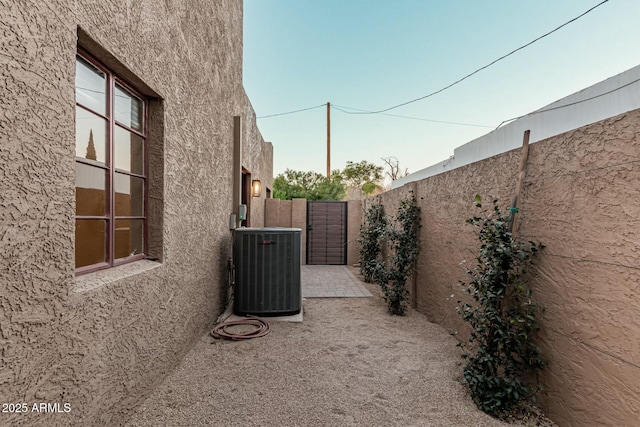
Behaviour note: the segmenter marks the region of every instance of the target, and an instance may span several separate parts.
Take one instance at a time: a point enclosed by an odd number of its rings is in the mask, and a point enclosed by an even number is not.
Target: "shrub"
[[[538,389],[524,382],[526,374],[543,368],[547,363],[534,339],[535,333],[540,327],[536,317],[541,311],[541,307],[534,302],[524,280],[527,267],[532,265],[533,258],[542,245],[517,241],[509,230],[509,222],[518,209],[511,208],[508,215],[501,211],[497,200],[493,200],[493,208],[490,212],[482,211],[483,215],[471,218],[466,221],[478,229],[481,245],[476,268],[467,271],[471,278],[470,283],[461,283],[475,304],[458,302],[457,311],[472,328],[468,345],[459,344],[466,350],[462,356],[466,363],[463,371],[473,399],[480,409],[487,413],[498,417],[502,416],[524,400],[530,398],[534,400]],[[476,196],[476,208],[482,208],[480,196]]]

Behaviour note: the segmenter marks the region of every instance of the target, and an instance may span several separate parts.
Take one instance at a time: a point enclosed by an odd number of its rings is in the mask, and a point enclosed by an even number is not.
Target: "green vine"
[[[420,227],[420,211],[415,196],[412,191],[410,196],[406,199],[401,201],[395,219],[395,226],[391,225],[382,205],[373,205],[366,214],[365,222],[360,230],[361,256],[361,271],[366,281],[374,280],[381,288],[390,313],[396,315],[404,315],[408,293],[406,283],[414,269],[415,262],[419,253],[418,234]],[[386,262],[381,259],[381,241],[386,241],[392,254]]]
[[[532,242],[524,243],[516,240],[509,230],[509,223],[513,214],[518,213],[517,208],[511,208],[508,215],[500,210],[497,200],[493,200],[493,209],[466,221],[478,229],[481,245],[476,268],[467,271],[471,278],[470,283],[463,283],[464,289],[471,297],[474,303],[458,301],[457,311],[472,328],[468,344],[459,344],[466,350],[462,356],[466,363],[463,370],[465,379],[475,402],[482,411],[500,417],[528,398],[534,400],[538,388],[525,383],[524,374],[544,368],[547,363],[534,339],[535,332],[541,328],[536,317],[541,311],[541,307],[534,302],[524,280],[527,268],[532,265],[533,258],[541,246]],[[480,196],[476,196],[475,207],[482,209]]]
[[[378,202],[374,204],[367,210],[364,221],[359,230],[360,256],[360,272],[363,276],[366,283],[371,283],[377,270],[381,262],[382,248],[382,239],[388,228],[388,219],[385,213],[383,205]]]

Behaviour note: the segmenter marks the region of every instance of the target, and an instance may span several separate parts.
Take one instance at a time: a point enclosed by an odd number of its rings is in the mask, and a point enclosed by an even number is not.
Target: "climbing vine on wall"
[[[393,224],[384,212],[383,206],[379,204],[372,206],[367,212],[364,223],[360,230],[361,256],[361,271],[366,280],[374,280],[381,288],[390,313],[396,315],[403,315],[406,308],[406,301],[409,295],[406,285],[408,278],[413,274],[415,263],[419,252],[418,233],[421,227],[420,220],[421,211],[414,194],[410,191],[410,196],[400,202]],[[390,254],[386,261],[382,258],[381,242],[387,242]]]
[[[534,257],[542,245],[517,241],[509,230],[510,217],[518,212],[516,208],[511,208],[508,214],[500,210],[497,200],[493,200],[493,208],[489,211],[484,211],[466,221],[477,229],[481,244],[476,267],[467,271],[471,281],[462,284],[464,291],[469,294],[473,302],[458,302],[457,310],[472,329],[468,344],[460,344],[465,350],[462,356],[466,363],[463,370],[465,379],[475,402],[481,410],[495,416],[502,416],[525,399],[534,399],[538,388],[526,383],[525,377],[527,373],[541,369],[547,364],[533,336],[541,328],[537,318],[542,308],[533,301],[532,294],[525,281],[527,270],[532,264]],[[476,195],[475,208],[482,209],[481,197]]]
[[[371,283],[374,278],[375,272],[380,268],[382,252],[382,240],[388,229],[388,219],[384,210],[384,206],[378,202],[372,205],[367,211],[365,215],[365,219],[361,226],[359,231],[360,255],[360,272],[364,277],[366,283]]]

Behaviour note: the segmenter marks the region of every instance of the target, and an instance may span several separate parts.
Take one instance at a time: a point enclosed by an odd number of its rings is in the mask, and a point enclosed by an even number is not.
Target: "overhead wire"
[[[494,128],[491,126],[467,123],[443,121],[439,120],[407,116],[385,113],[388,111],[422,100],[426,99],[442,92],[460,83],[485,69],[548,36],[575,21],[583,17],[597,8],[608,2],[610,0],[604,0],[575,17],[542,35],[481,67],[448,85],[442,88],[421,97],[417,98],[383,109],[373,111],[350,107],[336,105],[332,104],[331,107],[346,114],[357,115],[364,115],[377,114],[413,120],[455,125],[477,127]],[[602,96],[630,85],[639,80],[635,80],[620,87],[596,96],[564,105],[537,111],[503,121],[494,129],[497,129],[504,124],[531,114],[538,114],[544,112],[566,107],[584,102]],[[293,114],[311,110],[327,106],[328,104],[324,103],[319,105],[290,111],[256,117],[260,119]]]
[[[286,112],[279,113],[256,117],[256,119],[260,119],[279,116],[287,115],[301,112],[315,109],[326,106],[326,102],[317,106],[310,107]]]
[[[498,129],[505,124],[519,119],[528,116],[561,109],[586,102],[612,93],[634,84],[640,82],[640,77],[625,84],[602,93],[569,103],[541,109],[525,114],[504,120],[497,127],[468,123],[444,121],[438,120],[384,113],[377,113],[377,114],[401,118],[437,123],[456,125],[478,127]],[[354,113],[346,110],[355,110],[363,112],[368,111],[361,109],[333,104],[330,104],[331,108],[347,114],[352,114]],[[326,106],[326,104],[320,104],[322,105],[302,110],[302,111]],[[290,114],[294,112],[282,113],[280,114]]]
[[[444,87],[428,94],[384,109],[372,111],[358,112],[347,112],[347,114],[379,114],[431,97],[444,91],[462,82],[483,70],[508,57],[523,49],[548,36],[575,21],[581,18],[597,8],[608,2],[610,0],[604,0],[579,15],[548,32],[521,46],[481,67],[459,79]]]
[[[619,90],[629,86],[640,81],[640,78],[639,78],[623,85],[600,94],[566,104],[548,108],[544,108],[533,112],[522,115],[509,119],[502,121],[495,129],[500,128],[503,124],[508,123],[512,121],[517,120],[526,116],[537,114],[560,109],[575,105],[595,99],[601,97]]]
[[[401,118],[435,123],[455,125],[475,127],[494,128],[491,126],[476,124],[456,122],[438,120],[400,115],[387,113],[379,113],[380,115],[384,115],[388,116]],[[365,112],[366,110],[350,107],[342,106],[331,104],[331,108],[349,114],[349,112],[344,110],[345,109],[356,110]]]

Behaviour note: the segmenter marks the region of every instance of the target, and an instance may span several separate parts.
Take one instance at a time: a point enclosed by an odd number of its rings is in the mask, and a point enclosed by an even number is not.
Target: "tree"
[[[311,171],[297,171],[289,169],[275,178],[273,183],[274,197],[284,200],[289,200],[293,198],[305,198],[309,200],[343,200],[348,187],[356,189],[361,194],[372,194],[379,186],[379,182],[382,178],[383,167],[364,161],[356,163],[348,161],[344,170],[333,170],[329,179],[319,173]]]
[[[317,172],[309,171],[305,172],[286,169],[284,173],[277,176],[273,181],[274,198],[285,200],[290,200],[294,198],[305,198],[308,200],[343,200],[345,193],[345,187],[340,176],[339,171],[334,171],[330,179]]]
[[[342,181],[346,186],[356,188],[366,194],[371,194],[378,187],[378,183],[382,178],[383,167],[368,162],[364,160],[357,163],[348,160],[344,169],[339,172]]]
[[[393,181],[408,175],[408,168],[402,169],[400,168],[399,161],[396,157],[392,156],[387,158],[382,158],[386,165],[387,169],[388,170],[384,173]]]

